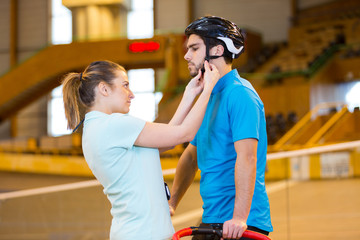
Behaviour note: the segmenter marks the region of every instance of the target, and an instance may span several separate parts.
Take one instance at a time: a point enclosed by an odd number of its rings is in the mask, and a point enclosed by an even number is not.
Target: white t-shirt
[[[145,121],[125,114],[115,113],[110,115],[97,111],[93,111],[86,114],[84,125],[82,144],[84,156],[90,168],[95,176],[104,188],[104,192],[107,196],[112,206],[111,213],[113,217],[110,235],[110,240],[123,240],[146,239],[158,240],[171,238],[174,232],[170,216],[168,202],[167,202],[158,149],[139,147],[133,145],[145,125]]]

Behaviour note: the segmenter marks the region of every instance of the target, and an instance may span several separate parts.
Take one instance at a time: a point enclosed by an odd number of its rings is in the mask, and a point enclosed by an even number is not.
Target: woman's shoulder
[[[109,115],[108,115],[110,120],[118,121],[122,121],[137,122],[144,122],[145,124],[145,120],[143,120],[134,116],[128,114],[118,113],[113,113]]]
[[[108,119],[108,123],[110,126],[115,125],[122,128],[131,127],[135,127],[135,128],[139,127],[141,128],[145,125],[146,121],[142,119],[132,116],[128,114],[117,113],[114,113],[110,114]]]

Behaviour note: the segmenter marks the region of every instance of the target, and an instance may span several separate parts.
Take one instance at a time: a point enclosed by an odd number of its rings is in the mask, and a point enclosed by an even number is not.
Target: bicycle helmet
[[[225,43],[226,50],[230,52],[233,59],[238,58],[242,52],[244,47],[244,38],[242,34],[240,29],[232,22],[223,18],[214,16],[206,16],[196,20],[190,24],[188,26],[185,30],[185,34],[188,38],[192,34],[198,35],[204,38],[206,46],[206,60],[214,59],[222,56],[209,56],[209,49],[208,38],[215,38]]]

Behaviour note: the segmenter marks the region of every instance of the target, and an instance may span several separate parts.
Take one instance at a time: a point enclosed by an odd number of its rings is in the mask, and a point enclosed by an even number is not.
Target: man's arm
[[[223,238],[234,238],[239,239],[247,227],[246,223],[250,210],[255,185],[256,173],[257,151],[257,146],[258,142],[257,139],[245,139],[234,142],[234,146],[237,153],[237,157],[235,167],[235,185],[236,191],[234,209],[233,218],[230,220],[225,222],[223,226]]]
[[[186,191],[193,181],[196,173],[198,169],[197,162],[197,151],[195,145],[189,144],[184,151],[181,156],[178,163],[174,180],[171,192],[171,198],[169,201],[170,212],[172,216],[176,208]]]

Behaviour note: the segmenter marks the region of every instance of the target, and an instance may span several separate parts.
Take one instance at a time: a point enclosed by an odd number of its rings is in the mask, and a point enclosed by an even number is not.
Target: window
[[[49,101],[48,108],[48,120],[48,132],[50,136],[58,136],[71,133],[71,130],[67,129],[67,121],[65,117],[65,113],[64,108],[62,94],[62,86],[59,86],[52,91],[51,96],[51,100]]]
[[[135,97],[132,101],[129,114],[136,117],[141,118],[147,121],[154,121],[156,117],[157,111],[157,106],[162,97],[162,93],[158,92],[159,93],[154,93],[155,88],[154,73],[154,69],[142,69],[138,70],[128,70],[128,76],[130,84],[130,89],[134,92]]]
[[[71,43],[72,39],[72,18],[71,11],[62,5],[62,0],[52,0],[52,23],[51,40],[52,44],[64,44]],[[62,88],[63,87],[59,86],[52,91],[50,95],[51,98],[48,104],[48,134],[51,136],[58,136],[71,133],[71,131],[67,129],[67,121],[65,115],[63,104],[62,93]]]
[[[353,85],[351,89],[350,89],[346,95],[346,102],[348,106],[350,111],[354,111],[352,110],[356,107],[360,107],[360,81],[359,81],[352,83]]]
[[[131,0],[131,10],[128,14],[127,33],[129,39],[145,38],[149,38],[153,37],[154,30],[153,15],[153,0]]]
[[[71,43],[72,41],[72,16],[71,11],[64,6],[62,4],[62,0],[52,0],[52,19],[51,30],[52,44],[64,44]]]

